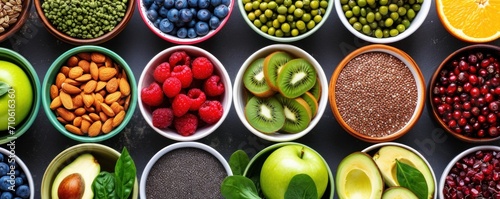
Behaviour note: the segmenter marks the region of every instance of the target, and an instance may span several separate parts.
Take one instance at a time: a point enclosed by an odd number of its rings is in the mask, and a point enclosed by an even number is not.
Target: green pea
[[[383,37],[386,38],[390,36],[390,31],[388,29],[384,29],[383,32]]]
[[[274,21],[273,19],[272,26],[272,27],[277,28],[281,27],[281,23],[276,19]]]
[[[350,9],[349,11],[345,12],[345,16],[346,18],[350,18],[353,17],[354,14],[353,13]]]
[[[292,0],[284,0],[283,5],[287,7],[291,6],[293,2]]]
[[[282,15],[286,14],[288,9],[284,5],[280,5],[277,10],[278,13]]]
[[[296,9],[295,5],[290,5],[288,8],[288,13],[290,14],[294,13],[294,12]]]
[[[277,20],[279,23],[284,23],[286,20],[286,16],[284,15],[278,15]]]
[[[375,5],[375,2],[377,1],[373,0],[368,0],[366,1],[368,5]]]
[[[396,27],[396,28],[399,32],[400,33],[404,32],[406,29],[406,27],[402,24],[398,24]]]
[[[371,22],[375,21],[375,14],[373,12],[369,12],[366,17],[367,22],[371,23]]]
[[[269,10],[270,9],[273,10],[277,7],[277,3],[274,1],[270,1],[272,2],[269,2],[267,6]]]
[[[412,18],[415,18],[416,14],[414,10],[413,9],[409,9],[407,12],[406,16],[407,16],[410,21],[414,19]]]
[[[404,25],[406,29],[410,26],[410,21],[407,19],[403,19],[405,20],[401,20],[403,21],[400,23]]]
[[[394,37],[398,35],[399,33],[400,32],[396,29],[391,29],[389,33],[390,35],[390,36]]]
[[[357,18],[353,17],[354,18],[350,18],[349,21],[350,24],[354,24],[354,23],[358,22]]]
[[[286,17],[286,21],[291,22],[293,22],[295,19],[293,15],[287,15]]]
[[[328,6],[328,1],[324,0],[321,0],[320,3],[320,7],[326,9]]]
[[[362,25],[368,24],[368,23],[365,17],[359,17],[358,20]]]
[[[260,4],[261,3],[257,1],[253,1],[252,4],[252,9],[256,10],[257,9],[259,8]]]
[[[254,21],[256,18],[255,14],[253,12],[249,12],[251,13],[248,13],[247,17],[250,21]]]
[[[304,6],[305,6],[309,7],[310,5],[310,0],[303,0],[303,2]],[[346,2],[347,2],[347,1],[346,0]]]
[[[390,4],[389,7],[388,6],[390,12],[396,12],[398,10],[398,6],[395,4]]]
[[[378,23],[376,22],[371,22],[373,23],[369,23],[369,25],[372,29],[376,29],[378,27]]]
[[[403,7],[399,7],[397,12],[398,12],[399,15],[402,16],[406,15],[407,10],[405,10],[407,9]]]
[[[351,7],[348,6],[348,5],[344,5],[343,4],[342,9],[344,12],[349,11],[350,11]],[[310,6],[309,5],[309,7],[310,7]]]
[[[261,26],[260,30],[263,32],[267,32],[269,28],[267,27],[269,26],[264,25],[262,26]]]
[[[302,1],[296,1],[294,5],[295,5],[296,8],[303,8],[304,5]]]
[[[273,21],[275,20],[268,20],[265,24],[265,26],[270,27],[274,26],[273,25]]]
[[[281,25],[281,29],[284,33],[285,31],[285,33],[290,31],[290,24],[286,23],[284,23]]]
[[[376,21],[380,21],[382,18],[382,14],[381,16],[380,12],[376,12],[375,15],[375,19]]]
[[[299,35],[299,30],[297,29],[292,29],[291,34],[291,36],[295,36],[294,37]]]
[[[384,6],[388,4],[388,0],[380,0],[379,3],[380,5]]]
[[[385,21],[384,26],[386,27],[390,27],[394,24],[392,23],[394,22],[392,18],[387,18]]]
[[[260,28],[262,25],[261,21],[258,19],[257,19],[253,21],[253,24],[258,28]]]
[[[367,13],[367,12],[365,8],[361,8],[360,11],[360,15],[364,17],[366,17]]]
[[[349,0],[348,5],[351,7],[349,8],[354,8],[352,7],[357,6],[357,4],[355,0]],[[318,8],[314,8],[312,7],[310,8],[316,9]],[[318,5],[319,7],[319,4]]]
[[[265,17],[270,18],[272,18],[273,14],[274,14],[272,10],[270,9],[268,9],[264,11],[264,13]]]
[[[246,3],[244,6],[245,11],[250,12],[252,10],[253,10],[252,4],[253,5],[252,3]]]
[[[307,28],[308,30],[309,28],[309,30],[314,28],[316,24],[312,19],[311,21],[310,21],[306,24]]]
[[[342,6],[343,5],[348,3],[348,0],[340,0]]]
[[[421,6],[420,4],[419,4],[413,4],[412,7],[413,10],[418,12],[419,10],[420,12]]]
[[[303,16],[304,12],[302,9],[298,8],[299,9],[295,9],[294,14],[295,17],[300,18]]]
[[[262,2],[259,6],[259,9],[263,11],[265,11],[268,7],[266,2]]]
[[[371,35],[372,30],[370,29],[372,28],[368,25],[363,25],[362,30],[363,33],[367,35]]]
[[[353,25],[353,28],[358,31],[361,31],[363,26],[361,23],[357,22],[356,21]]]
[[[408,0],[409,5],[410,4],[413,4],[417,1],[415,0]]]
[[[277,30],[273,27],[270,27],[267,32],[269,35],[273,36],[275,34],[275,30]]]
[[[254,11],[255,16],[258,17],[262,14],[262,11],[257,9],[257,10]]]
[[[388,13],[388,7],[386,6],[380,6],[379,9],[379,13],[382,15],[387,15]]]
[[[417,3],[422,4],[424,1],[425,0],[417,0]]]
[[[374,33],[375,37],[378,38],[383,38],[383,33],[381,29],[379,28],[380,29],[376,29]]]
[[[357,5],[361,7],[365,7],[367,3],[366,0],[357,0]]]
[[[320,14],[320,10],[318,9],[314,10],[311,10],[310,12],[312,16],[315,16]]]
[[[304,21],[300,20],[296,22],[296,27],[298,30],[302,30],[306,29],[306,23]]]
[[[265,24],[266,22],[267,24],[268,18],[264,15],[260,15],[259,18],[260,21]]]
[[[280,29],[276,29],[275,34],[276,37],[283,37],[284,36],[284,32]]]
[[[303,14],[301,19],[305,22],[306,22],[310,21],[312,17],[311,18],[311,14],[307,13],[305,13]]]
[[[394,20],[398,20],[399,18],[399,14],[396,12],[391,12],[390,17],[391,18]]]
[[[320,15],[316,15],[313,20],[314,20],[315,23],[319,23],[322,19],[322,16]]]
[[[354,16],[360,16],[360,7],[358,6],[356,6],[352,8],[352,13],[353,11]]]

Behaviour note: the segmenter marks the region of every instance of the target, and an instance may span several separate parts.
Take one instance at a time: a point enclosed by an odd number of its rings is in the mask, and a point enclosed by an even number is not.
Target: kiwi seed
[[[296,58],[286,63],[281,70],[278,76],[277,83],[280,93],[284,96],[288,98],[295,98],[300,96],[310,89],[316,84],[317,80],[317,74],[315,68],[306,60],[302,58]]]
[[[271,88],[275,91],[279,91],[278,87],[277,82],[278,75],[281,71],[282,68],[288,61],[294,59],[291,55],[286,52],[281,51],[277,51],[272,53],[265,57],[263,69],[264,70],[264,74],[266,81]]]
[[[243,81],[244,85],[247,89],[249,91],[254,95],[260,97],[267,97],[271,96],[275,93],[266,82],[264,75],[263,68],[264,58],[259,58],[251,63],[247,68],[244,73],[243,77]]]
[[[312,113],[310,108],[306,101],[299,97],[291,99],[283,96],[279,94],[276,94],[276,97],[281,104],[283,105],[283,109],[285,118],[285,124],[280,130],[289,133],[297,133],[304,130],[308,127],[312,117]]]
[[[265,98],[261,98],[254,96],[248,102],[245,107],[245,116],[250,125],[260,132],[268,134],[276,132],[280,130],[283,126],[285,122],[285,118],[282,104],[274,97]]]

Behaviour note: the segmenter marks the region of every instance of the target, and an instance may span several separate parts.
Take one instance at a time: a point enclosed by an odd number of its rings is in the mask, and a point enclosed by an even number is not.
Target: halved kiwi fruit
[[[270,134],[279,131],[283,126],[285,122],[285,118],[282,104],[274,97],[262,98],[254,96],[248,102],[245,107],[245,116],[250,125],[259,131],[263,133]]]
[[[317,79],[315,84],[308,92],[310,93],[315,97],[317,101],[319,101],[321,96],[321,84],[318,78]]]
[[[306,101],[310,108],[311,109],[312,117],[316,116],[318,108],[318,102],[314,96],[309,92],[305,92],[301,97],[302,99]]]
[[[276,97],[283,106],[284,115],[285,117],[285,121],[284,125],[281,129],[281,131],[289,133],[297,133],[307,128],[310,122],[312,117],[312,113],[310,108],[306,101],[300,97],[291,99],[292,98],[287,98],[279,94],[276,94]]]
[[[264,76],[263,68],[264,58],[260,58],[254,61],[248,66],[243,75],[243,83],[245,87],[249,91],[254,95],[260,97],[267,97],[271,96],[275,93],[266,82],[266,80]]]
[[[280,72],[278,76],[277,83],[280,93],[284,96],[288,98],[295,98],[300,96],[310,89],[316,84],[317,80],[317,74],[315,68],[306,60],[302,58],[297,58],[287,62],[283,67]]]
[[[277,82],[278,75],[281,71],[282,67],[289,61],[293,59],[292,55],[288,54],[287,52],[281,51],[276,51],[266,56],[264,61],[263,68],[263,69],[265,76],[266,81],[271,88],[275,91],[279,91],[278,87]]]

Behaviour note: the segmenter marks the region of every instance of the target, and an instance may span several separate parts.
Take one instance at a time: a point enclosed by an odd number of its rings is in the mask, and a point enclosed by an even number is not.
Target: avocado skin
[[[93,192],[91,188],[92,183],[95,178],[100,172],[100,165],[97,160],[93,155],[89,153],[84,154],[80,155],[72,162],[63,168],[57,175],[52,185],[51,192],[52,199],[59,199],[58,194],[58,188],[63,179],[69,175],[76,173],[79,173],[83,178],[84,183],[85,187],[84,193],[82,199],[92,199],[94,196]]]

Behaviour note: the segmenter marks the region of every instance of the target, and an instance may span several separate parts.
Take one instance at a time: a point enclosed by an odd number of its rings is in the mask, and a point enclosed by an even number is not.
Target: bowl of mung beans
[[[405,52],[394,47],[382,44],[372,44],[358,49],[352,52],[339,63],[331,78],[329,86],[329,99],[332,111],[337,121],[343,129],[353,136],[364,141],[374,143],[385,142],[394,140],[409,132],[418,120],[423,110],[425,101],[425,85],[423,76],[416,62]]]
[[[425,20],[429,12],[432,2],[431,0],[382,0],[378,1],[374,0],[339,0],[334,2],[337,13],[342,23],[349,31],[357,37],[366,41],[374,43],[391,43],[399,41],[409,36],[415,32]]]
[[[248,26],[253,30],[265,38],[279,42],[294,42],[305,38],[317,31],[325,22],[333,9],[333,2],[326,0],[299,0],[295,1],[289,0],[264,1],[246,0],[238,1],[239,10]]]
[[[76,45],[92,44],[94,45],[103,43],[115,37],[125,28],[132,17],[135,8],[134,6],[135,0],[103,1],[91,1],[85,0],[81,1],[59,0],[36,0],[34,2],[37,13],[46,29],[58,39],[71,44]]]
[[[21,29],[25,22],[29,16],[29,14],[31,7],[31,0],[8,0],[4,1],[0,1],[0,42],[4,41]]]

